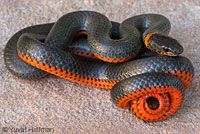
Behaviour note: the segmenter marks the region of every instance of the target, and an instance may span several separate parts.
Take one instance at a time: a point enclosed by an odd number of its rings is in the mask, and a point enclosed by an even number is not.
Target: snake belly
[[[157,121],[165,119],[174,114],[181,105],[184,89],[188,88],[193,80],[194,71],[191,61],[185,57],[181,56],[172,57],[159,55],[145,58],[127,61],[128,60],[137,54],[142,46],[142,42],[149,33],[156,32],[164,34],[168,33],[170,28],[170,23],[163,17],[161,15],[151,14],[140,15],[126,20],[120,25],[119,40],[114,40],[110,38],[110,33],[112,26],[111,22],[104,16],[95,12],[81,11],[83,12],[73,12],[62,17],[55,23],[41,25],[30,27],[18,32],[10,39],[5,48],[4,57],[5,63],[9,71],[18,77],[30,79],[35,79],[46,76],[47,72],[72,81],[96,87],[111,89],[111,96],[112,100],[118,107],[132,109],[136,116],[145,121]],[[87,31],[88,35],[88,45],[92,54],[104,61],[97,60],[73,54],[64,50],[76,34],[81,31]],[[158,100],[158,105],[155,109],[149,105],[152,100],[148,98],[153,98]],[[141,31],[145,32],[141,35]],[[114,63],[107,63],[111,61]],[[43,37],[42,35],[47,35]]]

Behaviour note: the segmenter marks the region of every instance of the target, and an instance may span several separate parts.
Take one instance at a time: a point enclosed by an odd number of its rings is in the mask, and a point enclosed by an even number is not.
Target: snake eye
[[[161,52],[161,54],[171,56],[177,56],[176,52],[172,51],[170,48],[166,47],[162,47]]]
[[[171,50],[168,48],[163,48],[163,51],[167,53],[168,52]]]

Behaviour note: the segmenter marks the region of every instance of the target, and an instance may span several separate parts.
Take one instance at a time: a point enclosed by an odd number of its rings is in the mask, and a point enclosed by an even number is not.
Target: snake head
[[[152,33],[154,34],[148,34],[145,39],[145,44],[147,48],[156,52],[163,55],[172,56],[177,56],[183,52],[183,48],[178,41],[174,39],[171,37],[157,33]]]

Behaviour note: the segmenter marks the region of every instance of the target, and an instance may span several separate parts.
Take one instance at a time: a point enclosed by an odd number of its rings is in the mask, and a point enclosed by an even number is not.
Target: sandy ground
[[[95,0],[66,0],[39,0],[35,1],[31,0],[1,0],[0,3],[0,87],[0,134],[7,130],[10,133],[18,128],[30,130],[36,131],[40,128],[49,128],[47,133],[90,133],[94,134],[103,133],[142,133],[146,134],[153,133],[180,133],[185,134],[200,133],[200,83],[199,85],[200,77],[200,53],[199,37],[200,33],[200,0],[182,0],[175,2],[172,0],[165,1],[159,0],[120,0]],[[159,13],[167,16],[172,23],[172,29],[170,35],[178,40],[185,48],[183,55],[189,58],[193,63],[195,70],[195,77],[193,82],[189,89],[185,92],[185,96],[183,105],[174,116],[164,121],[153,123],[146,123],[134,116],[127,110],[123,110],[116,107],[112,104],[110,96],[110,91],[79,84],[63,79],[51,75],[41,80],[33,81],[23,80],[11,75],[5,67],[3,59],[3,51],[8,40],[13,34],[22,28],[33,25],[43,23],[52,22],[56,21],[59,17],[65,14],[77,10],[92,10],[100,12],[104,14],[112,20],[120,22],[129,17],[144,13]]]

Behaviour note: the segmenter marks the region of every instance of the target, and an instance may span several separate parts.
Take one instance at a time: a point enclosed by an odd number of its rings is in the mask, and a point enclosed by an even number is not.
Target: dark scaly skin
[[[146,46],[155,46],[161,50],[162,46],[160,47],[154,44],[161,41],[156,37],[161,35],[161,37],[169,32],[170,24],[166,18],[160,15],[151,14],[141,15],[125,20],[120,26],[120,31],[116,30],[117,34],[113,34],[114,36],[110,33],[111,24],[106,17],[94,12],[76,12],[65,15],[54,24],[39,25],[27,28],[19,32],[11,38],[6,46],[4,57],[5,63],[10,72],[19,77],[29,79],[36,79],[45,76],[47,71],[60,77],[80,83],[97,87],[111,89],[114,85],[114,87],[111,91],[112,101],[118,106],[122,108],[131,108],[138,117],[146,121],[157,121],[165,119],[174,114],[181,104],[183,95],[184,88],[188,88],[193,78],[194,73],[192,64],[187,58],[180,56],[176,57],[160,56],[149,57],[141,59],[133,60],[124,63],[116,64],[108,63],[85,57],[75,55],[65,51],[66,44],[71,44],[71,41],[78,32],[83,30],[88,32],[88,44],[90,51],[94,53],[98,56],[101,53],[104,60],[110,59],[128,57],[138,53],[142,43],[141,38]],[[147,100],[152,97],[159,99],[159,104],[155,110],[154,110],[147,106]],[[72,44],[71,50],[77,48],[82,51],[88,49],[87,47],[75,47]],[[78,46],[85,41],[87,41],[82,39],[76,42]],[[127,42],[123,46],[123,47],[116,44],[123,44],[123,41]],[[19,38],[22,33],[32,33],[30,34],[24,34]],[[118,39],[113,41],[110,37]],[[111,23],[113,24],[119,27],[117,23]],[[141,37],[141,31],[145,31]],[[183,51],[180,47],[178,52]],[[38,40],[45,40],[44,43]],[[133,43],[137,44],[129,46]],[[42,37],[43,35],[47,35],[47,39],[46,36]],[[34,34],[43,34],[41,35],[36,35]],[[67,47],[70,50],[70,46]]]
[[[70,43],[70,44],[67,48],[66,47],[67,51],[73,52],[71,53],[76,53],[87,56],[90,55],[92,55],[93,59],[94,57],[94,56],[92,52],[90,50],[88,43],[87,34],[81,34],[81,35],[73,39],[72,38],[72,43]],[[111,21],[112,24],[111,35],[110,35],[112,39],[117,39],[121,38],[119,36],[119,28],[120,24],[116,22]]]
[[[120,35],[121,39],[119,40],[112,40],[110,37],[110,32],[112,27],[111,23],[108,19],[108,18],[101,14],[94,12],[74,12],[63,16],[56,22],[50,33],[47,37],[45,43],[50,45],[51,46],[56,47],[60,49],[64,49],[66,46],[66,44],[70,44],[71,40],[79,31],[83,30],[88,32],[88,42],[90,50],[90,51],[103,60],[110,61],[111,59],[116,60],[117,63],[119,59],[127,58],[133,56],[138,53],[138,52],[141,47],[141,36],[140,32],[136,26],[129,24],[132,20],[128,21],[124,21],[120,26]],[[57,44],[56,46],[54,45]]]
[[[21,30],[16,33],[11,37],[6,45],[4,52],[4,62],[8,70],[14,75],[21,78],[26,79],[38,79],[43,77],[47,75],[48,73],[39,69],[36,68],[26,63],[18,57],[17,50],[17,42],[20,36],[25,33],[31,33],[35,34],[46,35],[47,36],[50,31],[55,23],[48,23],[50,24],[45,24],[37,25],[25,28]],[[92,56],[92,54],[89,49],[87,39],[81,39],[80,37],[80,39],[73,43],[68,48],[69,51],[73,51],[73,52],[77,51],[81,51],[83,53],[85,52],[91,54]],[[112,28],[113,34],[113,38],[118,38],[118,33],[119,23],[113,22],[112,21],[113,26]]]
[[[48,73],[39,69],[36,68],[26,63],[21,59],[18,57],[17,50],[17,42],[20,36],[25,33],[33,33],[38,34],[47,35],[51,29],[54,23],[50,23],[48,24],[44,24],[28,27],[23,29],[16,33],[11,37],[6,45],[4,52],[4,62],[8,70],[13,74],[18,77],[26,79],[37,79],[46,76]]]

